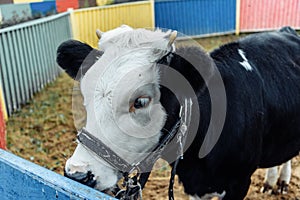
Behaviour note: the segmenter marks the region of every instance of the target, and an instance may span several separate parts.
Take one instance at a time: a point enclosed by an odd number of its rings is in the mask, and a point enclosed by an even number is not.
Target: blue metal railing
[[[6,28],[0,30],[0,80],[2,84],[8,115],[21,108],[21,105],[24,104],[30,100],[34,93],[40,90],[48,83],[55,79],[61,71],[57,66],[56,61],[56,49],[60,43],[72,37],[69,12],[53,16],[31,21]]]

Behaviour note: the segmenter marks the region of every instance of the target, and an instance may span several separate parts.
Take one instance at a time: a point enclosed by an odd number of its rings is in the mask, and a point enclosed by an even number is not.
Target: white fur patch
[[[210,200],[215,199],[220,200],[224,198],[226,194],[226,191],[224,191],[220,194],[216,192],[207,194],[206,194],[201,197],[196,196],[198,195],[190,196],[189,199],[192,200]]]
[[[280,175],[279,179],[280,181],[284,181],[287,184],[291,183],[290,182],[291,176],[291,160],[287,161],[286,163],[282,164]]]
[[[278,166],[273,167],[269,168],[268,168],[266,173],[264,182],[273,187],[276,185],[278,178]]]
[[[264,182],[273,187],[275,187],[279,178],[279,181],[283,181],[288,184],[289,184],[291,177],[291,160],[290,160],[285,163],[284,162],[281,166],[277,166],[269,168],[267,170]]]
[[[248,59],[246,57],[245,53],[242,49],[238,49],[238,52],[240,56],[241,56],[244,61],[240,62],[239,62],[247,71],[251,71],[253,70],[252,67],[248,61]]]
[[[115,37],[119,35],[128,31],[132,31],[134,29],[129,26],[125,25],[123,25],[117,28],[106,32],[101,35],[101,38],[98,43],[98,48],[103,51],[111,45],[114,44],[112,40]]]
[[[104,33],[98,43],[99,49],[105,51],[109,48],[113,47],[117,49],[122,49],[143,48],[148,47],[155,48],[161,50],[171,51],[173,47],[168,45],[170,36],[172,31],[163,32],[162,30],[158,29],[154,31],[149,30],[145,29],[133,29],[128,26],[124,25],[120,27],[109,31]]]
[[[169,44],[169,36],[171,32],[153,31],[142,29],[134,30],[127,26],[124,26],[103,34],[99,42],[100,48],[105,49],[104,53],[101,57],[87,72],[80,82],[80,87],[84,100],[84,105],[87,113],[86,130],[88,131],[107,145],[117,154],[128,162],[134,164],[148,154],[150,149],[158,143],[162,128],[165,122],[166,114],[160,103],[159,76],[159,72],[155,62],[173,48]],[[79,172],[90,171],[94,174],[97,181],[96,189],[102,190],[112,186],[117,182],[118,176],[118,171],[107,164],[100,158],[79,144],[74,153],[67,163],[66,169],[71,169],[73,173]],[[136,109],[135,112],[130,112],[130,106],[134,103],[136,99],[143,96],[151,98],[151,100],[147,107],[142,109]]]
[[[261,192],[265,192],[267,191],[269,193],[276,188],[276,184],[279,183],[283,182],[288,185],[290,183],[291,175],[291,160],[288,161],[279,166],[275,166],[267,169],[265,176],[264,184],[267,185],[261,188]],[[285,192],[287,191],[283,191],[283,193]],[[272,188],[269,188],[267,187],[271,187]]]

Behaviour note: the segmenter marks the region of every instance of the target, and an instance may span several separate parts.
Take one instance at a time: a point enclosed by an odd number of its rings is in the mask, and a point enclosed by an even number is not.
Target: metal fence
[[[274,29],[287,25],[300,29],[300,4],[299,0],[199,0],[157,0],[155,1],[144,1],[83,9],[75,10],[69,13],[65,13],[25,23],[0,30],[0,79],[2,83],[7,110],[9,115],[14,111],[20,108],[20,105],[27,102],[35,92],[39,91],[44,85],[54,79],[57,75],[59,70],[55,62],[55,54],[57,46],[63,41],[72,37],[87,43],[94,47],[97,47],[97,38],[94,33],[97,28],[103,31],[115,28],[123,24],[127,24],[135,28],[144,27],[158,27],[176,30],[186,35],[193,36],[203,36],[237,32],[256,31]],[[71,29],[70,21],[72,25]]]
[[[65,13],[54,16],[32,21],[6,28],[0,30],[0,79],[2,84],[5,102],[8,115],[21,108],[21,105],[26,103],[32,97],[34,93],[42,89],[49,82],[56,78],[60,71],[56,63],[56,50],[59,44],[63,41],[72,38],[69,13]]]
[[[96,47],[97,39],[93,33],[98,28],[104,31],[114,28],[123,24],[127,24],[136,28],[141,27],[158,27],[176,30],[186,35],[195,37],[199,36],[204,37],[204,36],[221,35],[227,33],[270,30],[289,25],[296,29],[300,29],[300,4],[299,0],[209,0],[156,0],[154,1],[148,1],[122,4],[85,9],[81,9],[74,11],[72,21],[74,37],[91,45]]]

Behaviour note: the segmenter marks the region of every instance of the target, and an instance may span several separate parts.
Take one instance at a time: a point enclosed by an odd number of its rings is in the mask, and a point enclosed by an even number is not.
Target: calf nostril
[[[84,179],[87,177],[87,173],[83,172],[78,172],[72,173],[65,171],[64,173],[64,177],[65,176],[74,180],[78,180],[76,181]]]
[[[64,176],[68,177],[68,173],[70,172],[70,169],[68,168],[64,168]]]
[[[94,176],[91,171],[86,172],[88,173],[79,172],[71,173],[72,174],[68,173],[65,169],[64,174],[64,176],[76,181],[93,188],[94,186],[95,188],[96,182],[96,178],[95,180]]]
[[[88,186],[93,188],[93,186],[94,188],[96,184],[96,180],[94,176],[91,171],[88,171],[87,176],[83,179],[82,179],[81,183],[82,183]]]

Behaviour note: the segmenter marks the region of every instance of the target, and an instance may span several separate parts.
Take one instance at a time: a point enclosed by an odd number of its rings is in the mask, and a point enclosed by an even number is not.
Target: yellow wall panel
[[[113,3],[113,0],[96,0],[96,4],[99,6],[108,5]]]
[[[41,2],[44,0],[13,0],[13,3],[26,3],[37,2]]]
[[[73,11],[71,15],[72,26],[74,39],[76,39],[85,42],[94,47],[97,47],[98,40],[95,33],[96,29],[100,29],[102,31],[106,31],[117,27],[123,24],[126,24],[134,28],[154,28],[154,22],[153,1],[145,1],[143,2],[139,2],[98,7],[94,8],[81,9]]]

